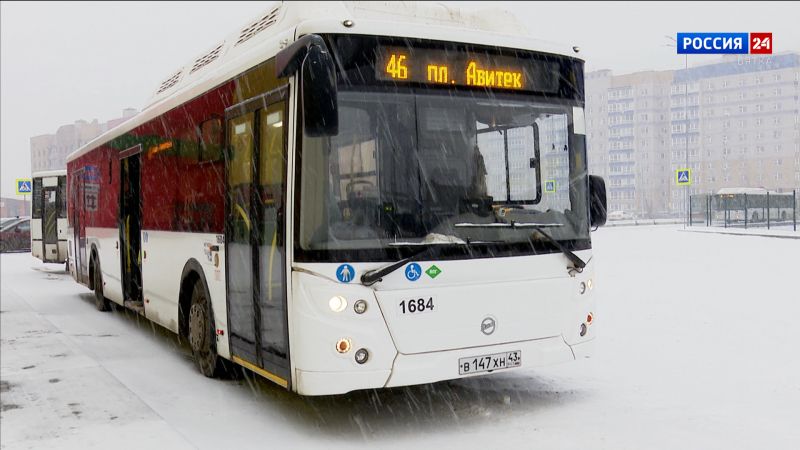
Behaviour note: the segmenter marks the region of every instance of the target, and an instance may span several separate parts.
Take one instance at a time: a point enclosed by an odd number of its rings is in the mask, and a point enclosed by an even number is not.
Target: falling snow
[[[546,368],[513,370],[488,376],[419,386],[324,397],[299,397],[253,375],[227,380],[208,379],[196,372],[187,346],[170,333],[131,313],[95,311],[93,296],[55,265],[44,265],[25,254],[2,254],[2,325],[2,448],[262,448],[267,445],[289,448],[350,448],[364,446],[379,448],[605,448],[609,449],[746,448],[792,449],[800,447],[800,367],[794,334],[800,305],[794,284],[800,240],[690,233],[671,226],[602,228],[593,235],[597,265],[599,344],[594,358]]]

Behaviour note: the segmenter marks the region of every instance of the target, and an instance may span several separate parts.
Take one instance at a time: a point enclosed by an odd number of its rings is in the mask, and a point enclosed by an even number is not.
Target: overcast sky
[[[55,132],[59,126],[81,119],[105,121],[121,116],[122,109],[129,107],[141,109],[158,84],[174,70],[268,9],[270,2],[207,2],[111,3],[103,2],[13,3],[3,2],[0,6],[0,38],[1,166],[0,180],[3,197],[14,196],[14,178],[30,177],[29,137]],[[773,32],[774,52],[800,50],[800,6],[796,3],[753,2],[678,3],[544,2],[443,2],[468,8],[503,7],[515,12],[535,37],[582,47],[581,54],[587,61],[587,70],[607,68],[619,73],[651,69],[683,68],[683,57],[667,46],[665,35],[674,36],[681,31]],[[690,66],[709,59],[691,55]]]

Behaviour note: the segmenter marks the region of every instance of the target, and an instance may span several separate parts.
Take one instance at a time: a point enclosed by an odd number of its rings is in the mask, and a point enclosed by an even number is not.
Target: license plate
[[[489,372],[497,370],[512,368],[521,366],[521,350],[472,357],[460,358],[458,362],[459,366],[459,374],[461,375],[484,372]]]

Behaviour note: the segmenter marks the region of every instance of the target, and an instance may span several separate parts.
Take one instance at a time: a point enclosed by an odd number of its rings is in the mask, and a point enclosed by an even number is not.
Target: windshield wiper
[[[409,256],[383,267],[367,271],[363,273],[360,280],[364,286],[369,286],[379,281],[381,281],[382,277],[391,273],[423,254],[435,247],[458,245],[459,246],[465,246],[470,244],[467,242],[460,243],[452,242],[447,243],[428,243],[416,244],[419,245],[424,245],[424,247],[416,251]]]
[[[420,255],[429,250],[433,246],[427,246],[409,256],[381,268],[370,270],[363,273],[360,279],[363,285],[370,286],[376,282],[381,281],[382,277],[396,270],[411,261],[415,257]]]
[[[557,223],[544,223],[540,224],[527,222],[523,223],[512,222],[508,223],[503,222],[493,223],[459,223],[454,226],[457,227],[486,228],[502,227],[513,228],[532,228],[545,237],[546,240],[553,245],[560,251],[573,263],[574,267],[579,273],[587,264],[574,253],[562,245],[554,238],[544,231],[543,227],[556,227],[564,225]]]
[[[537,227],[532,227],[543,236],[544,236],[546,240],[552,244],[566,256],[573,264],[576,270],[580,272],[585,268],[586,264],[584,261],[573,252],[563,246],[555,239],[547,233],[541,228]]]

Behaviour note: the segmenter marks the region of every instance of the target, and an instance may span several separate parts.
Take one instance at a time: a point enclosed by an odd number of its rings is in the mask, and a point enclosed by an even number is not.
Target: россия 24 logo
[[[773,42],[771,32],[761,32],[757,33],[677,33],[677,54],[772,54]]]

